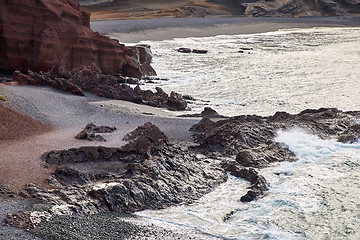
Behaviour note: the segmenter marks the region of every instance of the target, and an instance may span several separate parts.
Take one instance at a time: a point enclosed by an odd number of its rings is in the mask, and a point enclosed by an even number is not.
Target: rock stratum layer
[[[154,73],[149,64],[148,59],[140,58],[141,51],[145,51],[136,47],[127,47],[116,40],[111,39],[98,33],[93,32],[90,28],[90,14],[75,0],[9,0],[0,2],[0,69],[13,71],[16,70],[25,71],[29,70],[38,71],[58,71],[58,67],[64,67],[67,71],[82,65],[88,66],[94,64],[100,68],[103,73],[120,73],[126,76],[139,77],[150,73]]]
[[[360,1],[358,0],[263,0],[258,1],[250,0],[198,0],[194,1],[180,0],[166,1],[156,0],[151,2],[143,0],[79,0],[91,13],[94,19],[117,19],[140,18],[175,17],[181,17],[221,15],[266,16],[288,17],[307,16],[351,16],[360,14]]]

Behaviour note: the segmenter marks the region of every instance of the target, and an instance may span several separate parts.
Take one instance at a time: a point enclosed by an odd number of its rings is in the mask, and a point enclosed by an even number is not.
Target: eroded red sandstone
[[[7,0],[5,1],[0,1],[0,69],[5,70],[16,70],[25,71],[29,70],[38,71],[56,71],[61,66],[68,70],[78,67],[82,65],[88,66],[94,64],[100,68],[103,73],[121,73],[128,76],[137,77],[154,74],[153,69],[150,67],[149,62],[142,62],[140,56],[139,49],[132,47],[127,47],[116,40],[111,39],[98,33],[93,32],[90,28],[90,14],[84,10],[76,0]]]

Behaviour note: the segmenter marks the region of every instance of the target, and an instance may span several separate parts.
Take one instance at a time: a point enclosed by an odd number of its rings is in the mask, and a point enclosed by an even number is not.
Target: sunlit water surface
[[[257,114],[262,115],[270,115],[278,111],[296,113],[308,108],[335,107],[344,110],[360,110],[360,104],[358,100],[360,90],[360,28],[315,28],[288,30],[258,34],[175,39],[175,40],[143,42],[150,44],[154,54],[153,65],[160,77],[167,77],[170,81],[160,81],[155,84],[144,86],[149,89],[159,85],[166,91],[172,90],[195,97],[197,100],[190,105],[193,112],[199,112],[206,106],[211,106],[223,115]],[[265,197],[249,203],[241,203],[238,199],[247,192],[248,182],[230,176],[228,181],[193,204],[174,207],[157,211],[146,211],[138,213],[156,224],[170,224],[181,230],[194,229],[212,236],[227,239],[360,239],[360,143],[343,144],[328,140],[322,140],[302,129],[296,129],[278,133],[277,141],[285,143],[297,156],[299,160],[294,163],[276,164],[260,171],[270,184],[270,189]],[[186,54],[173,51],[180,47],[209,50],[208,54]],[[233,211],[234,213],[230,219],[223,221],[224,216]]]
[[[154,53],[153,66],[160,77],[169,78],[169,81],[161,81],[156,84],[168,91],[175,91],[195,97],[200,100],[190,105],[194,111],[198,112],[202,110],[205,105],[209,105],[222,114],[229,115],[249,114],[268,115],[281,111],[296,113],[307,108],[334,107],[345,110],[359,109],[360,104],[357,100],[360,92],[360,28],[314,28],[311,29],[285,30],[267,33],[229,36],[225,35],[212,37],[198,38],[185,38],[163,41],[149,41],[143,42],[150,44]],[[208,54],[186,54],[173,51],[180,47],[187,47],[193,49],[204,49],[209,50]],[[242,50],[244,48],[253,50]]]

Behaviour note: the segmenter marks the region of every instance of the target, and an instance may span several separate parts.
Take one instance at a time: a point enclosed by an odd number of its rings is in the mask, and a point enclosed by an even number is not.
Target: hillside
[[[196,17],[233,15],[240,16],[265,16],[288,17],[311,16],[356,16],[360,15],[360,0],[263,0],[261,1],[247,0],[156,0],[152,1],[148,0],[80,0],[80,3],[84,5],[88,11],[92,12],[92,19],[133,19],[146,18],[169,17]]]

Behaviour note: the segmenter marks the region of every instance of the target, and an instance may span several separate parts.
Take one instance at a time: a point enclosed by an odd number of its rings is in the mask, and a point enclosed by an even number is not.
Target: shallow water
[[[187,228],[196,229],[202,232],[225,239],[360,239],[360,173],[360,158],[359,153],[360,143],[346,144],[322,140],[301,130],[294,130],[286,132],[279,132],[277,141],[286,143],[296,154],[299,159],[296,163],[276,164],[268,168],[261,170],[261,174],[267,179],[270,185],[270,189],[265,197],[249,203],[243,203],[239,201],[240,197],[246,193],[247,182],[243,180],[232,177],[224,184],[195,203],[187,206],[180,206],[158,211],[145,211],[138,214],[157,224],[163,222],[172,223],[185,231]],[[230,219],[224,222],[223,219],[229,212],[236,210]]]
[[[154,67],[160,76],[170,79],[147,87],[161,86],[166,91],[173,90],[199,99],[191,104],[192,111],[199,112],[205,106],[211,106],[221,114],[228,115],[251,114],[270,115],[278,111],[297,113],[307,108],[334,107],[344,110],[360,110],[358,98],[360,91],[360,28],[315,28],[308,29],[284,30],[270,33],[200,38],[189,38],[155,42],[145,42],[151,45],[154,55]],[[225,183],[193,204],[174,207],[158,211],[146,211],[138,213],[156,224],[168,223],[183,231],[190,228],[223,239],[360,239],[360,143],[343,144],[328,140],[322,140],[303,129],[294,129],[286,132],[278,132],[277,141],[283,142],[295,153],[299,160],[292,163],[278,163],[260,171],[270,184],[270,189],[263,198],[249,203],[243,203],[238,200],[247,192],[248,182],[232,177]],[[187,47],[195,49],[206,49],[210,52],[205,55],[179,53],[173,50],[180,47]],[[222,220],[230,211],[234,214],[226,221]],[[250,48],[240,52],[242,48]]]
[[[174,90],[183,94],[188,94],[200,100],[190,105],[195,112],[200,112],[205,105],[209,105],[224,115],[254,114],[263,115],[270,115],[278,111],[286,111],[292,113],[296,113],[307,108],[334,107],[345,110],[359,109],[360,104],[357,100],[360,90],[360,47],[360,28],[313,28],[309,29],[285,30],[266,33],[229,36],[225,35],[205,38],[185,38],[162,41],[149,41],[143,42],[150,44],[154,53],[153,66],[161,77],[169,78],[169,81],[163,81],[156,84],[168,91]],[[204,49],[209,50],[209,54],[186,54],[173,51],[180,47],[187,47],[193,49]],[[253,50],[241,50],[248,47]]]

